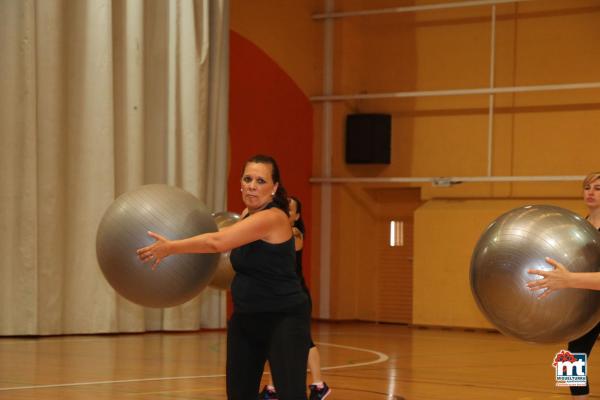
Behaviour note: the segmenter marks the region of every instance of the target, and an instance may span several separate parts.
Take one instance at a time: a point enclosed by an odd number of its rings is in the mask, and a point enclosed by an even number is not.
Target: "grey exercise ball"
[[[180,239],[204,233],[217,231],[216,225],[211,215],[195,196],[181,189],[166,185],[154,184],[146,185],[118,197],[107,209],[99,225],[96,240],[97,259],[104,275],[111,286],[122,296],[135,303],[150,307],[169,307],[181,304],[193,298],[203,290],[211,279],[217,265],[219,254],[177,254],[165,258],[154,271],[148,263],[144,264],[137,257],[136,250],[155,242],[146,232],[152,231],[170,239]]]
[[[479,307],[488,320],[503,333],[529,342],[548,343],[567,342],[588,332],[600,319],[600,292],[580,289],[564,289],[554,292],[542,299],[538,299],[539,291],[531,291],[525,284],[541,276],[528,274],[527,269],[553,270],[552,266],[545,262],[545,257],[553,258],[573,272],[597,272],[600,265],[600,234],[593,226],[577,214],[559,207],[544,205],[533,205],[514,209],[504,214],[490,224],[477,243],[471,260],[470,281],[473,295]]]
[[[230,251],[221,252],[216,270],[211,281],[210,281],[209,286],[216,289],[225,290],[229,290],[235,274],[230,259]],[[240,220],[240,215],[236,213],[224,211],[224,212],[213,213],[213,217],[219,230],[232,225]]]

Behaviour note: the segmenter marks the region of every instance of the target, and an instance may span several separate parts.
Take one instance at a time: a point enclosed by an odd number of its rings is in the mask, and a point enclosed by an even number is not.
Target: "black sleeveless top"
[[[307,301],[306,294],[302,289],[300,280],[296,272],[296,255],[293,235],[288,241],[275,244],[269,243],[262,240],[255,241],[234,249],[230,252],[230,261],[236,273],[232,283],[231,290],[235,312],[271,312],[284,311]],[[265,209],[276,207],[272,202]]]

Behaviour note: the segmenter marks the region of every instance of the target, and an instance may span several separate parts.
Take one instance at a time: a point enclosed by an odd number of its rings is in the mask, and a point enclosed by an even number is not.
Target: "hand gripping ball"
[[[490,224],[479,240],[472,255],[470,277],[472,293],[480,309],[487,319],[503,333],[527,341],[544,343],[565,342],[580,337],[596,325],[600,317],[600,292],[580,289],[565,289],[559,290],[542,299],[538,299],[539,292],[532,291],[526,286],[527,282],[541,277],[529,274],[527,269],[541,269],[552,270],[552,266],[546,263],[545,258],[550,257],[560,262],[572,272],[596,272],[600,266],[600,234],[593,226],[580,216],[568,210],[549,205],[533,205],[514,209],[504,214]]]

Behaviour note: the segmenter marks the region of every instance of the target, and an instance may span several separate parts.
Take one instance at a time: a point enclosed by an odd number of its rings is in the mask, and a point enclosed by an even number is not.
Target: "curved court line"
[[[66,387],[82,386],[138,382],[159,381],[193,379],[216,378],[226,377],[226,374],[212,374],[208,375],[185,376],[167,377],[161,377],[119,380],[80,382],[58,384],[36,385],[8,387],[0,387],[0,391],[9,391]],[[369,353],[377,355],[377,359],[370,361],[355,363],[344,364],[340,365],[320,368],[323,370],[328,370],[348,368],[376,364],[389,360],[389,356],[380,352],[368,349],[350,346],[340,345],[331,343],[315,342],[321,346],[327,346]]]
[[[357,363],[343,364],[338,366],[322,367],[321,370],[331,370],[362,366],[370,365],[384,362],[389,360],[389,356],[381,352],[376,351],[368,349],[349,346],[334,344],[333,343],[315,342],[321,346],[327,346],[340,348],[352,350],[365,352],[377,355],[378,358],[375,360]]]

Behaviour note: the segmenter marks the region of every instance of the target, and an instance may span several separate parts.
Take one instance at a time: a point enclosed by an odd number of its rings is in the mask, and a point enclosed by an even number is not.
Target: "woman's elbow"
[[[209,252],[214,253],[219,253],[227,251],[229,249],[223,241],[213,238],[207,242],[207,247]]]

